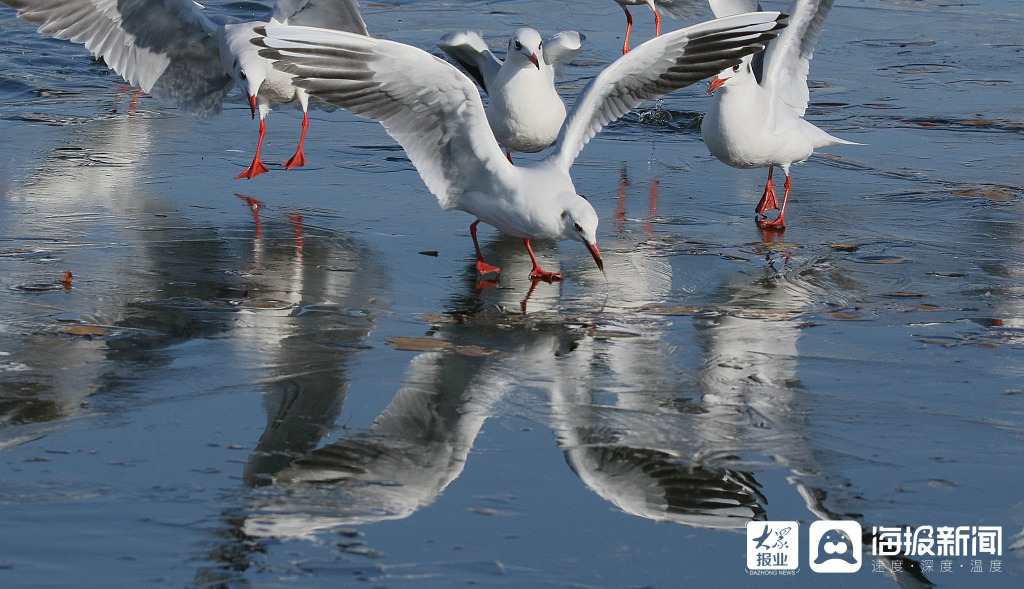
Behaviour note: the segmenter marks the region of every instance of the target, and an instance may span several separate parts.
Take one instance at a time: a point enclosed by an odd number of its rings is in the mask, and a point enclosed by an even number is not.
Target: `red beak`
[[[598,248],[596,244],[585,243],[586,247],[590,252],[599,269],[606,275],[603,266],[603,261],[600,253]]]
[[[538,70],[540,69],[539,60],[536,54],[537,53],[532,53],[529,58],[530,61],[536,66]]]
[[[711,80],[711,82],[707,91],[707,94],[713,94],[714,91],[722,86],[727,81],[717,76]]]
[[[257,100],[256,96],[252,95],[253,96],[249,96],[249,103],[251,111],[252,118],[255,119],[256,110],[257,106]]]

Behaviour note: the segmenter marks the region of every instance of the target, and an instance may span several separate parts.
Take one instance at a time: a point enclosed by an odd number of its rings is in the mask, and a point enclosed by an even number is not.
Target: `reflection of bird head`
[[[818,554],[814,564],[820,564],[826,561],[834,559],[839,559],[851,564],[856,564],[856,557],[853,553],[853,543],[844,531],[833,529],[823,534],[819,541]]]

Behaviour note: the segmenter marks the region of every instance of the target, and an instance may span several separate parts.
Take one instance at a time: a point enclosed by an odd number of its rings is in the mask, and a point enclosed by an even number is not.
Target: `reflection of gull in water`
[[[153,118],[120,116],[101,118],[67,128],[67,139],[33,163],[37,166],[27,178],[15,180],[4,199],[4,214],[0,214],[0,234],[27,250],[38,249],[38,253],[26,254],[28,260],[53,257],[70,266],[76,255],[59,244],[71,243],[95,245],[121,242],[134,243],[141,235],[132,227],[147,223],[153,212],[147,208],[153,201],[134,167],[150,150]],[[38,318],[56,315],[69,303],[19,295],[5,288],[0,297],[18,296],[20,300],[6,304],[20,316],[34,318],[27,338],[5,330],[0,334],[4,365],[15,367],[3,377],[16,390],[33,391],[0,411],[0,421],[32,422],[57,420],[82,410],[82,401],[103,386],[105,343],[55,337],[56,326],[39,327]],[[81,291],[101,273],[115,273],[125,260],[120,250],[103,249],[105,254],[89,256],[87,267],[71,266],[76,276],[75,288]],[[112,325],[124,316],[123,298],[112,296],[90,311],[92,321]],[[8,281],[25,271],[36,271],[38,264],[22,269],[18,256],[5,260]],[[56,276],[65,267],[46,266],[46,270]],[[34,161],[34,154],[26,154],[26,161]]]
[[[493,355],[478,348],[423,353],[414,357],[409,366],[408,385],[400,389],[386,409],[378,416],[369,431],[356,433],[306,454],[275,474],[272,493],[255,497],[260,502],[243,525],[247,535],[313,539],[318,531],[342,526],[405,518],[433,501],[462,472],[470,450],[494,403],[513,382],[498,376],[502,371],[500,365],[509,360],[520,361],[523,355],[553,355],[552,350],[534,339],[523,342],[509,358],[504,351]],[[474,329],[454,325],[444,327],[443,336],[457,344]]]
[[[681,375],[665,353],[662,339],[663,319],[644,312],[643,308],[666,299],[671,289],[671,265],[654,250],[642,245],[606,251],[609,270],[607,310],[585,318],[596,325],[591,337],[577,341],[572,351],[559,359],[560,365],[551,367],[551,373],[560,375],[548,389],[553,425],[569,465],[587,487],[625,512],[656,521],[670,521],[696,527],[737,528],[764,515],[759,485],[748,472],[728,467],[728,459],[703,459],[685,427],[696,408],[679,397]],[[615,401],[607,405],[600,402],[601,392],[612,392]]]

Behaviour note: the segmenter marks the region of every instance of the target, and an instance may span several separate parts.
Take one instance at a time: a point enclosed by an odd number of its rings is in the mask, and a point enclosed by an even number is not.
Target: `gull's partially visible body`
[[[284,164],[287,168],[304,165],[303,145],[308,125],[308,93],[290,84],[291,76],[273,69],[251,44],[254,27],[269,23],[309,24],[366,35],[367,31],[355,0],[279,0],[265,20],[235,23],[225,23],[210,17],[197,3],[189,0],[0,0],[17,10],[20,18],[40,25],[37,32],[83,45],[131,84],[137,84],[143,91],[193,114],[204,115],[219,114],[225,97],[234,84],[246,93],[253,118],[258,110],[260,117],[259,142],[251,165],[236,177],[252,178],[268,170],[261,161],[260,153],[266,130],[264,119],[273,105],[298,101],[303,111],[302,134],[295,155]]]
[[[358,115],[377,120],[403,148],[443,210],[461,209],[504,233],[522,238],[533,262],[531,279],[554,280],[559,276],[541,269],[529,243],[531,239],[576,240],[585,244],[599,268],[604,268],[596,240],[598,217],[592,205],[575,190],[569,168],[588,141],[607,124],[643,101],[691,84],[739,62],[741,58],[761,49],[782,25],[780,13],[753,13],[704,23],[650,40],[608,67],[584,88],[562,126],[553,154],[533,166],[514,166],[506,159],[489,126],[480,95],[472,81],[448,63],[414,47],[390,41],[313,28],[269,25],[257,31],[266,37],[253,42],[268,48],[259,53],[275,61],[275,67],[295,76],[293,82],[318,97]],[[479,272],[486,273],[498,270],[483,261],[472,224]]]
[[[464,68],[480,85],[490,97],[485,109],[487,119],[498,142],[508,150],[529,153],[538,152],[554,144],[566,115],[566,107],[555,87],[555,76],[558,68],[568,63],[580,53],[584,36],[574,31],[559,32],[545,41],[537,31],[531,28],[521,28],[512,33],[504,62],[495,57],[479,34],[471,32],[448,33],[436,45]]]
[[[781,35],[768,44],[763,57],[763,66],[751,57],[744,58],[743,62],[718,74],[711,82],[708,92],[716,95],[701,125],[703,141],[712,155],[729,166],[746,169],[769,167],[769,177],[762,197],[755,209],[759,216],[757,223],[761,228],[784,229],[786,208],[791,188],[790,165],[807,160],[815,149],[837,145],[858,145],[829,134],[803,119],[809,99],[807,80],[810,60],[821,28],[834,0],[795,0],[790,8],[791,24]],[[760,9],[756,0],[711,0],[712,9],[718,17]],[[780,166],[786,175],[784,199],[780,208],[774,189],[772,174],[774,166]],[[778,217],[770,221],[764,218],[766,210],[780,210]]]
[[[674,19],[694,18],[703,12],[700,0],[614,0],[623,8],[627,21],[627,27],[623,47],[623,54],[630,52],[629,41],[633,22],[632,16],[628,9],[629,6],[636,6],[647,5],[655,15],[656,36],[660,36],[661,22],[661,14],[665,14]]]

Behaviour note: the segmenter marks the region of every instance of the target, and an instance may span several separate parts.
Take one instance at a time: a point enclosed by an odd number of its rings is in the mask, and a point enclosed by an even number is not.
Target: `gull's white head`
[[[509,42],[507,55],[505,61],[521,68],[530,67],[540,68],[540,56],[543,39],[537,31],[531,28],[520,28],[514,32]]]
[[[227,51],[221,51],[222,60],[228,72],[240,88],[245,92],[250,105],[251,112],[254,118],[257,110],[257,99],[260,88],[270,73],[272,66],[270,61],[260,56],[257,48],[250,41],[255,35],[251,25],[227,25],[224,40],[227,46]]]
[[[603,272],[603,261],[596,242],[596,233],[599,221],[597,213],[585,197],[570,194],[566,199],[565,205],[561,213],[564,238],[580,241],[587,247],[599,269]]]
[[[707,93],[711,94],[719,88],[726,87],[726,88],[738,86],[752,82],[756,83],[756,79],[752,67],[752,59],[750,55],[743,58],[741,63],[731,68],[724,70],[711,80]]]

